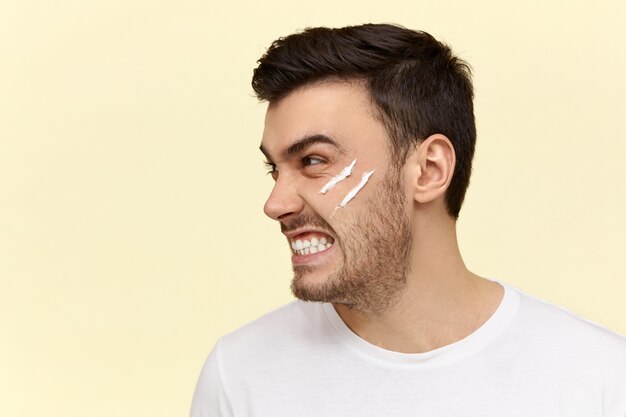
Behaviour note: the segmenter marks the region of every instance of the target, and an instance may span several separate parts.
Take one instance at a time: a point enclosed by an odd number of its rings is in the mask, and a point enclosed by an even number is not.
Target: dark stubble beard
[[[380,314],[389,308],[405,288],[410,267],[410,257],[412,237],[410,226],[404,207],[403,195],[399,182],[399,175],[391,170],[383,182],[377,187],[381,189],[366,204],[360,204],[358,211],[352,211],[350,205],[340,209],[345,211],[337,217],[341,225],[339,230],[332,229],[328,223],[316,214],[303,214],[296,222],[296,227],[307,225],[330,231],[338,238],[334,242],[343,255],[343,262],[339,269],[330,273],[322,283],[311,283],[306,280],[307,274],[315,271],[316,267],[301,265],[293,265],[294,277],[290,288],[294,296],[305,301],[326,302],[342,304],[352,309],[373,314]]]

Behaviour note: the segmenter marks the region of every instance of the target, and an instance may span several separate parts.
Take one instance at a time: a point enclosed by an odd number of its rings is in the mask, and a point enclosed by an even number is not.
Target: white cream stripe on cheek
[[[356,158],[350,165],[346,167],[337,175],[332,178],[320,189],[319,193],[324,194],[329,190],[333,188],[336,184],[342,181],[351,175],[353,169],[356,163]]]
[[[371,170],[373,171],[365,172],[363,174],[361,180],[344,198],[340,204],[339,207],[344,207],[348,202],[354,198],[359,191],[366,185],[370,177],[374,172],[376,170]]]

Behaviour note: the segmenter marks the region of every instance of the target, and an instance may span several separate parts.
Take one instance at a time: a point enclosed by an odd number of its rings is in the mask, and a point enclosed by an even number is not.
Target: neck
[[[411,266],[406,285],[396,298],[394,303],[382,312],[359,311],[340,304],[333,305],[339,315],[352,331],[370,343],[389,350],[406,353],[417,353],[426,352],[458,341],[472,333],[488,320],[497,308],[502,298],[503,290],[500,285],[475,275],[467,269],[461,257],[457,242],[455,222],[447,217],[438,221],[417,221],[413,224],[428,225],[412,232],[416,238],[413,243],[411,259]]]

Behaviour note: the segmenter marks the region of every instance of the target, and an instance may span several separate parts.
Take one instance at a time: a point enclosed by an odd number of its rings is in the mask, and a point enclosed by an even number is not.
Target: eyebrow
[[[328,136],[323,134],[313,134],[311,135],[307,135],[297,140],[281,153],[282,159],[289,159],[299,154],[312,145],[320,143],[325,144],[329,144],[341,151],[343,151],[343,149],[335,140]],[[272,159],[262,145],[261,145],[259,149],[268,159]]]

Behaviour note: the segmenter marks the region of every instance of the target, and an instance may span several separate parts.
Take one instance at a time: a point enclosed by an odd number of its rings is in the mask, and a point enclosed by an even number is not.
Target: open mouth
[[[331,236],[317,232],[307,232],[290,239],[291,246],[293,254],[302,255],[306,255],[319,253],[327,250],[334,244],[334,240]]]

